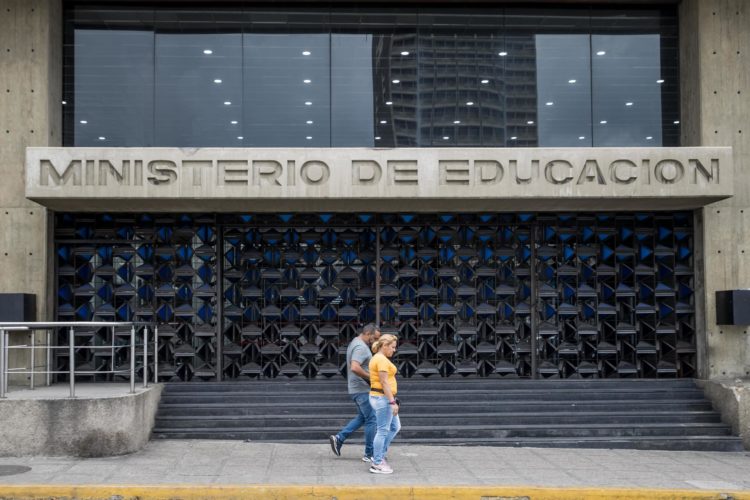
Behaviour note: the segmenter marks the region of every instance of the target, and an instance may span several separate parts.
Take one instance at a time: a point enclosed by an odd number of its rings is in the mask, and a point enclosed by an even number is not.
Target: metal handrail
[[[30,375],[30,388],[34,390],[34,374],[45,374],[47,386],[51,384],[51,374],[68,374],[70,383],[70,397],[75,398],[75,374],[89,375],[94,374],[130,374],[130,392],[135,393],[135,352],[136,344],[135,340],[136,326],[144,326],[143,351],[143,388],[148,387],[147,369],[148,365],[148,347],[149,327],[153,327],[154,333],[154,383],[158,382],[158,328],[154,323],[138,322],[112,322],[90,321],[86,322],[0,322],[0,398],[5,398],[7,394],[8,374],[12,373]],[[75,371],[75,349],[112,349],[113,355],[111,359],[112,369],[103,371]],[[113,329],[111,346],[75,346],[75,327],[108,327]],[[8,354],[10,349],[30,349],[30,369],[20,368],[9,369]],[[69,349],[68,371],[51,370],[51,352],[55,349]],[[130,348],[130,370],[115,370],[114,361],[114,348]],[[59,328],[69,328],[69,339],[68,346],[52,346],[50,340],[50,331]],[[114,332],[114,327],[130,327],[130,344],[115,346],[115,337]],[[31,334],[31,345],[9,345],[10,333],[24,332]],[[47,370],[35,370],[35,351],[40,348],[46,349]],[[46,330],[47,340],[46,345],[36,346],[36,330]]]

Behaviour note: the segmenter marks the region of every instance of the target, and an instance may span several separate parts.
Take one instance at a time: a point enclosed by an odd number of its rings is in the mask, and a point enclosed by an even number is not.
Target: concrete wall
[[[704,297],[704,304],[696,304],[701,311],[697,316],[700,356],[700,374],[702,378],[733,378],[750,376],[750,326],[720,326],[716,324],[714,294],[716,290],[750,288],[750,52],[750,3],[745,0],[683,0],[680,6],[682,146],[732,146],[734,156],[735,194],[733,198],[709,205],[697,213],[696,241],[703,241],[703,247],[696,245],[700,252],[695,258],[698,273],[696,297]]]
[[[53,249],[51,245],[51,226],[47,209],[25,199],[23,171],[25,148],[29,146],[57,146],[61,144],[62,107],[62,2],[55,0],[0,0],[0,292],[22,292],[35,294],[37,298],[37,317],[41,320],[51,319],[53,293],[49,270]],[[28,363],[28,352],[14,351],[10,360],[11,368]],[[10,383],[26,383],[26,376],[11,376]],[[16,343],[25,341],[18,336]]]
[[[0,422],[13,422],[12,426],[0,425],[0,456],[69,456],[90,457],[119,455],[137,451],[147,444],[154,424],[163,385],[157,384],[137,393],[118,397],[101,397],[66,399],[14,399],[0,400]]]
[[[698,380],[699,385],[703,388],[706,395],[712,402],[715,409],[721,412],[723,421],[732,427],[733,433],[739,435],[743,442],[745,449],[750,450],[750,382],[733,379]]]

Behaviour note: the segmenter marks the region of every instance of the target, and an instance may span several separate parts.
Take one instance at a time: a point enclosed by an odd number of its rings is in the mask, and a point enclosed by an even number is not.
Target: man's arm
[[[352,359],[350,368],[351,372],[355,374],[364,380],[369,384],[370,380],[369,373],[363,369],[359,361],[353,360]]]

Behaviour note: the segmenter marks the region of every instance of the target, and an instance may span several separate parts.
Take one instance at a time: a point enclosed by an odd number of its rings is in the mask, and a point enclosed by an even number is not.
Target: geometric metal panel
[[[691,377],[695,375],[695,337],[692,215],[687,212],[674,213],[468,214],[335,214],[117,215],[57,214],[58,318],[153,321],[159,325],[159,375],[165,380],[340,376],[345,370],[345,348],[363,324],[379,320],[383,332],[398,334],[400,343],[395,360],[402,376],[448,376],[572,378],[603,377]],[[76,363],[108,368],[109,360],[86,351]],[[117,342],[107,331],[92,331],[87,341],[97,343]],[[129,362],[127,348],[111,356],[115,367]]]
[[[111,214],[58,214],[56,218],[57,292],[57,317],[62,320],[89,321],[135,321],[159,324],[158,364],[160,380],[190,380],[194,377],[214,378],[215,340],[216,232],[214,216],[187,215]],[[82,350],[76,353],[76,366],[96,370],[122,369],[131,366],[129,349],[121,347],[129,343],[130,331],[99,329],[75,331],[77,335],[86,337],[77,340],[77,344],[112,345],[113,349]],[[138,354],[136,362],[137,370],[143,377],[142,354]],[[58,333],[58,343],[67,344],[67,331]],[[143,326],[137,330],[137,343],[143,345]],[[59,351],[61,368],[67,365],[66,353]]]

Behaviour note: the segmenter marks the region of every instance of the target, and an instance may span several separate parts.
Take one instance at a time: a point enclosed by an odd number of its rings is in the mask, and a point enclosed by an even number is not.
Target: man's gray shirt
[[[352,361],[358,361],[364,371],[369,373],[369,362],[372,357],[370,347],[357,336],[351,342],[347,349],[346,362],[348,381],[348,393],[353,394],[369,392],[370,388],[369,382],[365,382],[362,378],[351,371],[351,365]]]

